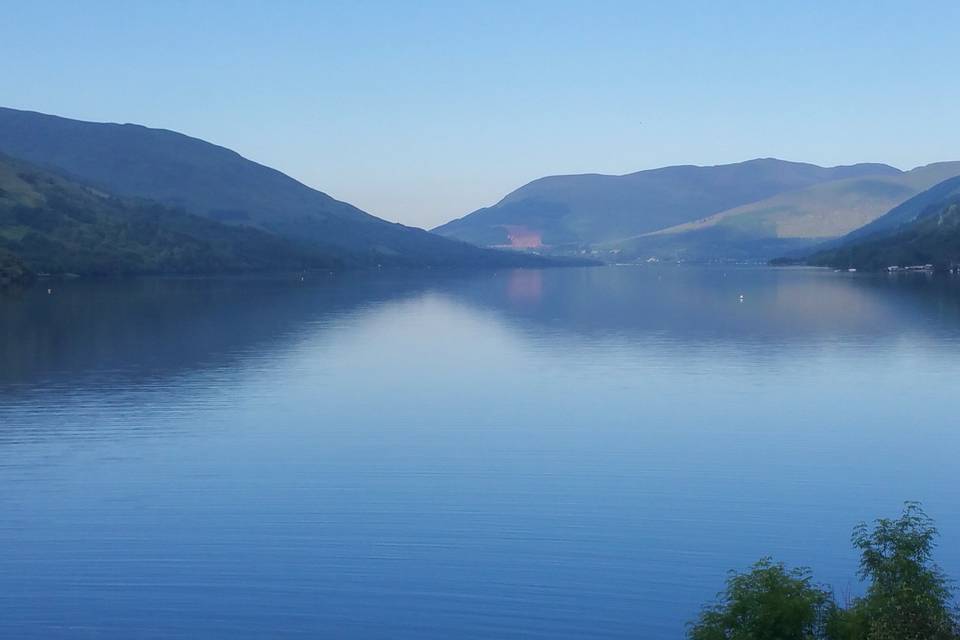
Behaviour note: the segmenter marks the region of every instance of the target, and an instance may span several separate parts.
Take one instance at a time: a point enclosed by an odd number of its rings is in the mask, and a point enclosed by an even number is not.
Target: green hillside
[[[255,228],[286,239],[334,263],[355,266],[532,266],[553,264],[541,258],[513,252],[495,252],[380,219],[300,183],[278,171],[249,160],[228,149],[175,132],[129,124],[95,123],[0,107],[0,152],[121,197],[146,199],[200,217],[241,228]],[[200,257],[183,258],[184,263],[198,261]],[[188,224],[200,228],[193,219]]]
[[[839,268],[856,268],[862,270],[883,270],[893,266],[904,267],[930,264],[939,269],[945,269],[960,264],[960,194],[955,193],[947,198],[924,209],[915,220],[886,235],[876,236],[850,242],[839,247],[819,252],[807,259],[807,264]]]
[[[731,209],[703,219],[651,233],[616,244],[625,257],[655,256],[694,259],[766,259],[819,244],[829,239],[839,237],[870,223],[917,194],[946,179],[960,175],[960,162],[933,164],[895,175],[861,177],[821,183],[807,188],[779,194],[770,198]]]
[[[956,176],[939,183],[892,209],[872,222],[853,231],[843,238],[841,242],[846,243],[876,235],[886,234],[896,231],[899,227],[911,223],[922,215],[926,210],[956,194],[960,194],[960,176]]]
[[[12,285],[25,284],[34,279],[35,275],[23,262],[19,257],[5,250],[0,249],[0,287],[4,287]]]
[[[170,209],[159,204],[115,197],[14,159],[0,156],[0,249],[7,257],[5,271],[12,272],[20,263],[36,273],[68,273],[98,275],[136,273],[200,273],[337,267],[342,265],[332,258],[294,246],[290,242],[256,229],[229,226]]]

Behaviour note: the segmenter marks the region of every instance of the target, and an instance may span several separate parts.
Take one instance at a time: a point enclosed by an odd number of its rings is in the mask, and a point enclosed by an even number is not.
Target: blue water
[[[947,572],[960,579],[960,489],[956,469],[960,440],[956,409],[960,378],[960,282],[923,276],[888,278],[791,269],[609,267],[489,273],[376,273],[289,279],[155,279],[54,283],[0,298],[0,637],[23,639],[263,639],[679,638],[700,607],[721,588],[726,572],[767,556],[808,566],[843,597],[860,593],[849,533],[858,520],[897,515],[902,500],[920,499],[942,529],[937,558]]]

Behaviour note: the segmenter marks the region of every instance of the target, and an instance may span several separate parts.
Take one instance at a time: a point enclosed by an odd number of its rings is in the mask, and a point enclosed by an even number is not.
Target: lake
[[[809,567],[843,597],[860,593],[850,529],[859,521],[898,514],[903,500],[920,500],[941,528],[938,562],[960,579],[960,511],[958,395],[960,384],[960,282],[948,278],[872,276],[803,269],[644,266],[489,272],[368,273],[287,278],[165,278],[45,283],[0,301],[0,637],[20,639],[279,639],[680,638],[689,619],[722,588],[726,572],[766,556]]]

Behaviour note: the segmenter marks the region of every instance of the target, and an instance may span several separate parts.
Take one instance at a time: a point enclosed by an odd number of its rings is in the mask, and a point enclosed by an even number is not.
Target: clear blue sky
[[[838,2],[255,2],[45,2],[36,0],[9,5],[0,26],[0,104],[90,120],[132,122],[173,129],[221,144],[385,218],[428,227],[489,204],[529,180],[548,174],[590,172],[621,173],[677,163],[714,164],[767,156],[829,164],[879,160],[904,168],[944,159],[960,159],[959,1]]]

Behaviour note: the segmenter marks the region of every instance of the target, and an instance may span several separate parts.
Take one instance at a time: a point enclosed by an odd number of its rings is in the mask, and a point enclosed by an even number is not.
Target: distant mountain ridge
[[[814,245],[827,246],[897,228],[916,220],[920,208],[960,189],[960,184],[946,185],[907,207],[904,202],[938,183],[960,175],[960,162],[937,163],[905,172],[886,164],[870,163],[831,167],[766,158],[719,166],[673,166],[621,175],[586,174],[540,178],[508,194],[498,203],[438,227],[435,234],[380,219],[225,148],[175,132],[129,124],[93,123],[0,107],[0,152],[36,166],[84,189],[91,188],[128,203],[124,210],[136,218],[150,202],[161,208],[152,210],[167,224],[181,214],[251,232],[245,241],[264,248],[271,237],[291,255],[306,256],[318,264],[348,267],[401,266],[499,267],[555,265],[584,254],[598,254],[613,262],[656,258],[695,260],[764,260],[781,255],[806,255]],[[184,226],[209,239],[236,237],[216,227],[203,227],[191,218],[178,218]],[[534,249],[557,260],[522,252],[478,248],[469,242],[488,247]]]
[[[0,152],[122,197],[144,198],[199,216],[232,225],[253,227],[280,237],[346,266],[527,266],[552,264],[542,258],[480,249],[458,241],[438,237],[423,230],[390,223],[300,183],[278,171],[246,159],[231,150],[175,132],[129,124],[95,123],[0,107]]]
[[[661,168],[618,176],[589,174],[540,178],[510,193],[494,206],[479,210],[434,229],[436,233],[484,245],[510,245],[512,236],[523,234],[528,238],[535,236],[545,245],[609,243],[704,218],[716,213],[783,193],[830,181],[867,176],[889,176],[901,174],[900,170],[884,164],[863,164],[830,168],[766,158],[733,164],[704,167],[688,165]]]
[[[813,246],[845,235],[883,217],[891,209],[943,180],[960,174],[960,162],[937,163],[890,175],[875,175],[824,182],[802,189],[781,193],[769,198],[721,212],[700,220],[672,227],[621,242],[616,245],[627,256],[657,255],[688,259],[767,259]]]

